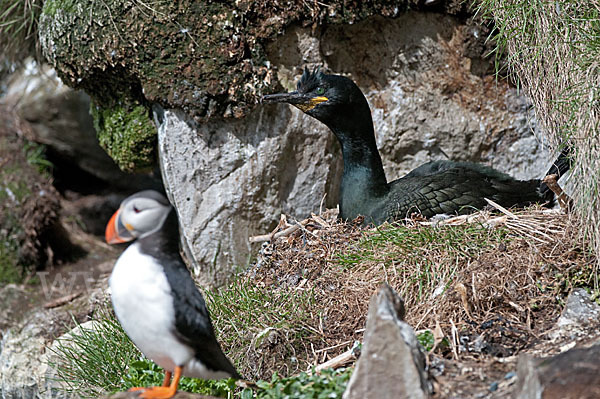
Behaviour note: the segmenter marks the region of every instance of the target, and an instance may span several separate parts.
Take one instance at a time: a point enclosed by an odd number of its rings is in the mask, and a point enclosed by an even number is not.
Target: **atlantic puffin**
[[[117,317],[124,330],[141,352],[165,370],[165,377],[162,387],[131,388],[142,391],[140,398],[170,398],[175,395],[181,375],[206,379],[242,378],[224,354],[215,336],[213,326],[203,297],[194,282],[179,252],[179,228],[176,214],[166,197],[155,191],[147,190],[136,193],[125,199],[109,221],[105,233],[106,240],[110,245],[135,240],[118,258],[109,280],[112,303]]]

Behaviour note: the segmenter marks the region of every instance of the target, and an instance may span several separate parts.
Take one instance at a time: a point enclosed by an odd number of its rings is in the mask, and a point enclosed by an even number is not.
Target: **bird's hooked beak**
[[[296,91],[288,93],[280,93],[276,94],[266,95],[262,97],[261,102],[266,103],[288,103],[298,108],[304,112],[307,112],[311,110],[321,103],[329,100],[326,96],[321,96],[313,97],[309,95],[302,94]]]
[[[121,208],[113,214],[108,223],[106,227],[105,234],[105,239],[108,244],[115,244],[127,242],[132,240],[135,238],[128,227],[121,222],[120,214]]]

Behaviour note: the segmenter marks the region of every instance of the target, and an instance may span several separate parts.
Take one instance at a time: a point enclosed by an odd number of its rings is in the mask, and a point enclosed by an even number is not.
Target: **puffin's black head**
[[[328,125],[343,115],[350,116],[352,112],[366,108],[368,113],[368,105],[364,96],[356,84],[351,80],[345,77],[337,75],[327,75],[316,69],[312,73],[306,68],[297,85],[297,90],[293,92],[269,95],[263,96],[262,101],[266,103],[288,103],[298,108],[307,114],[323,122]]]

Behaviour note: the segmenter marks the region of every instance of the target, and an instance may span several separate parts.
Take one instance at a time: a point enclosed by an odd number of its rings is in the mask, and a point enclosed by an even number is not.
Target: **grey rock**
[[[361,354],[343,397],[345,399],[384,398],[407,398],[416,399],[429,397],[430,385],[425,367],[425,359],[412,328],[402,320],[404,313],[403,301],[388,285],[384,284],[370,302],[366,329]]]
[[[581,326],[583,327],[596,322],[600,319],[600,305],[599,305],[591,299],[591,296],[585,288],[575,288],[570,294],[567,299],[565,307],[557,323],[558,328],[562,328],[574,326]]]
[[[330,187],[340,178],[342,160],[334,157],[334,138],[325,127],[315,124],[312,118],[291,111],[262,107],[243,120],[224,122],[212,122],[196,125],[180,111],[166,110],[155,119],[160,120],[158,132],[161,169],[168,196],[177,209],[185,243],[190,250],[187,255],[192,259],[202,284],[211,285],[222,283],[236,267],[247,265],[250,251],[249,236],[260,234],[276,225],[281,212],[300,218],[312,212],[318,212],[320,203],[326,192],[332,193],[327,196],[326,205],[337,204],[337,188]]]
[[[64,162],[73,165],[94,176],[109,182],[115,186],[129,188],[134,180],[142,180],[142,177],[133,178],[120,170],[116,164],[100,146],[98,142],[90,113],[90,97],[82,91],[75,91],[61,82],[54,69],[47,65],[38,66],[35,62],[29,61],[24,67],[12,74],[8,82],[6,92],[0,102],[13,109],[22,121],[27,125],[23,130],[29,140],[47,145]]]
[[[517,367],[518,371],[517,383],[514,394],[514,399],[595,399],[600,397],[600,343],[587,348],[575,348],[555,356],[546,358],[536,359],[527,354],[523,354],[519,358]]]
[[[505,83],[470,74],[470,58],[460,54],[465,29],[460,20],[447,15],[408,12],[396,19],[374,18],[351,25],[312,28],[292,27],[267,46],[267,59],[277,70],[277,79],[286,90],[293,89],[304,65],[321,66],[352,77],[365,93],[372,110],[377,138],[388,180],[397,179],[424,162],[440,159],[466,160],[486,163],[519,178],[541,177],[552,158],[531,132],[537,128],[529,102]],[[300,219],[319,209],[324,194],[326,207],[337,205],[339,176],[342,166],[339,146],[327,128],[317,121],[288,106],[260,105],[244,120],[215,120],[196,126],[181,112],[167,109],[159,126],[159,150],[165,187],[179,213],[185,244],[203,283],[221,284],[235,267],[245,266],[253,250],[247,240],[248,236],[264,233],[275,226],[282,211]]]
[[[30,307],[28,299],[29,295],[23,286],[14,284],[8,284],[0,287],[0,303],[4,304],[0,308],[0,340],[2,337],[3,331],[9,327],[16,324],[23,316],[24,311]]]
[[[51,311],[37,311],[27,317],[23,323],[8,330],[2,339],[0,357],[0,397],[16,399],[47,398],[64,398],[71,397],[56,389],[55,382],[46,378],[50,368],[46,360],[46,346],[49,342],[49,335],[58,328],[64,322]]]
[[[51,346],[54,337],[61,336],[72,322],[72,318],[78,315],[90,313],[99,303],[106,303],[105,281],[94,287],[85,295],[78,298],[69,304],[70,312],[66,312],[63,308],[45,309],[41,310],[35,309],[25,314],[22,321],[12,326],[4,332],[0,346],[0,398],[22,399],[41,398],[76,398],[76,396],[65,392],[57,381],[53,377],[57,375],[50,365],[54,353],[47,348]]]

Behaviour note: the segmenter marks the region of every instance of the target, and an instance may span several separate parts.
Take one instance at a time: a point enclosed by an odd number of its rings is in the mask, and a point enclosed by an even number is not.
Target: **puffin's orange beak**
[[[130,241],[134,238],[127,228],[121,223],[120,218],[120,209],[113,214],[108,223],[106,227],[105,234],[105,239],[108,244],[115,244],[122,243]]]

